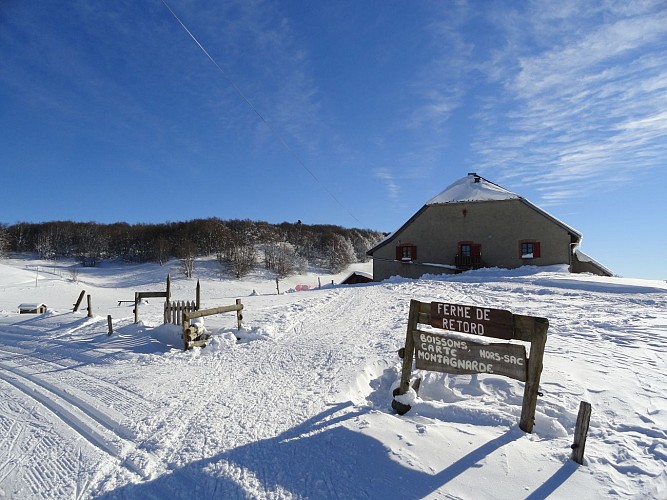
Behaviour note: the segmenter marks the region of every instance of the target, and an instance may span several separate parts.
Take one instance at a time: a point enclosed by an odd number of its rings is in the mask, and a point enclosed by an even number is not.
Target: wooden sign
[[[526,350],[524,346],[515,344],[484,344],[467,340],[456,339],[432,332],[414,330],[412,334],[415,348],[415,368],[420,369],[449,373],[463,374],[484,373],[501,375],[521,381],[526,381],[527,365]]]
[[[405,346],[399,350],[399,356],[403,359],[400,384],[394,391],[394,397],[406,394],[411,387],[418,387],[418,380],[411,385],[411,373],[414,361],[415,368],[451,373],[491,373],[505,376],[525,382],[519,427],[526,432],[532,432],[533,427],[549,321],[545,318],[513,314],[508,311],[472,306],[436,302],[426,303],[411,299]],[[471,335],[530,342],[530,358],[526,358],[526,347],[516,344],[485,344],[474,341]],[[418,330],[419,323],[437,328],[466,334],[456,336]],[[394,399],[391,407],[401,415],[410,410],[411,406]]]
[[[431,302],[431,326],[450,331],[509,340],[514,338],[513,333],[513,316],[510,311],[465,305],[436,302]]]

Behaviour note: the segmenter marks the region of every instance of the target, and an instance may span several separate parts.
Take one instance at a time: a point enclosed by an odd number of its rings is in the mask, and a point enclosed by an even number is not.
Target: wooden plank
[[[524,432],[531,433],[533,427],[541,374],[543,367],[543,359],[545,346],[547,338],[548,322],[545,318],[530,318],[530,322],[525,317],[521,317],[518,321],[529,323],[532,331],[527,329],[521,334],[530,339],[531,345],[526,384],[525,383],[520,421],[519,426]],[[517,319],[515,316],[515,323]]]
[[[421,304],[419,301],[412,299],[410,302],[409,316],[406,336],[400,385],[398,394],[401,395],[408,392],[414,354],[414,340],[411,332],[416,329],[418,322],[420,308]]]
[[[513,317],[511,311],[467,305],[445,303],[439,302],[431,302],[430,310],[431,326],[446,330],[475,335],[509,340],[514,338]]]
[[[592,410],[591,404],[581,400],[575,429],[574,441],[572,447],[572,459],[578,464],[583,465],[584,452],[590,421]]]
[[[232,305],[219,307],[196,311],[185,312],[183,316],[185,322],[195,318],[218,314],[235,311],[239,311],[243,309],[243,304],[239,304]]]
[[[456,338],[438,333],[413,330],[412,334],[415,346],[415,364],[417,369],[460,374],[484,373],[501,375],[520,381],[526,381],[527,367],[526,348],[522,345],[503,343],[497,343],[487,344]]]
[[[550,323],[547,318],[521,315],[514,314],[513,317],[514,335],[514,339],[528,342],[532,342],[535,336],[542,335],[541,331],[546,332]]]
[[[73,312],[77,312],[79,308],[85,294],[85,290],[82,290],[74,306]]]
[[[137,292],[139,299],[146,298],[164,298],[168,296],[167,292]]]

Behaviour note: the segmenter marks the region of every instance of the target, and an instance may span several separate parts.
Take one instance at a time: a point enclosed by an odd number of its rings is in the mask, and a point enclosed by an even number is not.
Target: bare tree
[[[153,244],[153,251],[154,257],[158,262],[161,266],[168,260],[169,256],[169,244],[167,240],[162,237],[158,237]]]
[[[255,269],[257,262],[257,253],[253,244],[240,244],[235,246],[232,254],[231,265],[231,269],[236,278],[240,278],[248,274]]]
[[[356,260],[354,249],[351,243],[347,238],[337,233],[333,233],[327,243],[327,253],[328,267],[332,273],[337,273],[343,270]]]
[[[36,246],[35,248],[39,254],[40,258],[46,259],[50,259],[54,257],[54,252],[51,237],[49,233],[44,231],[45,232],[40,232],[37,238]]]
[[[187,278],[192,278],[197,250],[196,244],[190,239],[185,239],[181,244],[179,250],[180,256],[181,268],[183,272]]]
[[[79,268],[78,265],[74,265],[69,268],[70,279],[75,283],[78,283],[79,272]]]
[[[264,252],[265,266],[268,269],[274,271],[279,278],[283,278],[301,271],[305,270],[307,263],[306,259],[298,255],[293,245],[286,242],[269,243],[263,247]]]
[[[0,257],[4,257],[7,253],[10,245],[9,233],[3,225],[0,225]]]

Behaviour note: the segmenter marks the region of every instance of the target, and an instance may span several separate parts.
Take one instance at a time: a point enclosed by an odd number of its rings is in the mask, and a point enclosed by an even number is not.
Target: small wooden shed
[[[43,303],[24,303],[19,305],[19,314],[41,314],[47,311],[47,305]]]
[[[368,283],[373,281],[373,277],[370,274],[358,271],[354,271],[340,283],[345,285]]]

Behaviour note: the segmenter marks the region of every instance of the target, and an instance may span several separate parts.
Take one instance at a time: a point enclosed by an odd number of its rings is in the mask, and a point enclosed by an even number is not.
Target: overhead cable
[[[270,131],[281,143],[304,170],[308,172],[313,179],[322,187],[333,200],[355,220],[361,224],[361,222],[339,200],[318,178],[311,169],[307,167],[296,152],[270,124],[236,84],[186,26],[170,7],[165,0],[161,0],[161,2],[195,43],[220,72],[250,109],[254,112]]]

